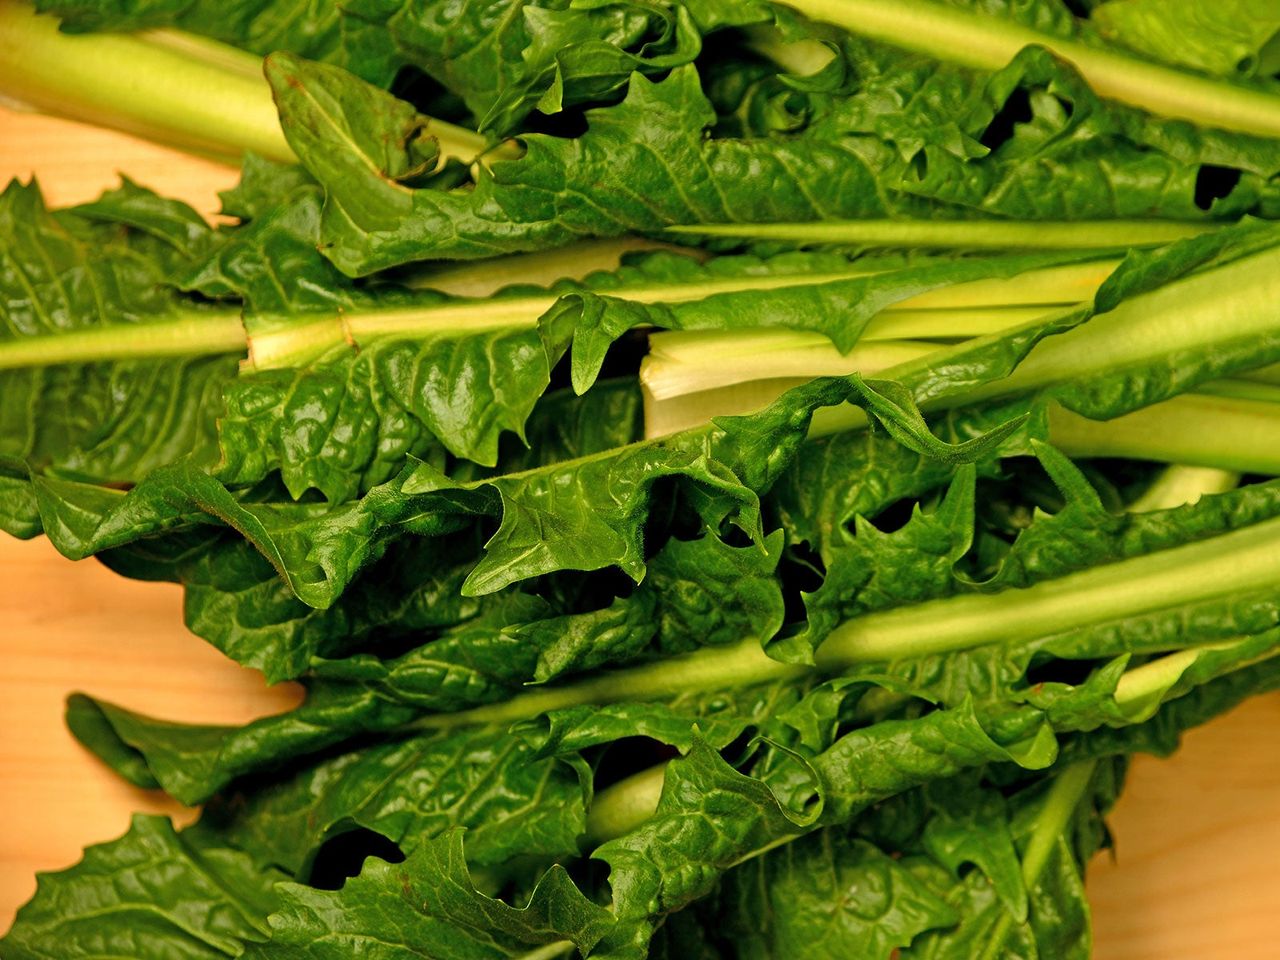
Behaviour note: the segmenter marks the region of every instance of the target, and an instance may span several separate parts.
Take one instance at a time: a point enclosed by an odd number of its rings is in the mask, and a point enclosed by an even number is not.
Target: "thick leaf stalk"
[[[1026,46],[1043,46],[1075,66],[1098,94],[1143,108],[1157,114],[1218,128],[1269,137],[1280,137],[1280,95],[1248,89],[1152,63],[1116,50],[1099,47],[1032,29],[1005,18],[960,9],[929,0],[786,0],[788,5],[819,21],[832,23],[857,34],[978,70],[998,71]]]

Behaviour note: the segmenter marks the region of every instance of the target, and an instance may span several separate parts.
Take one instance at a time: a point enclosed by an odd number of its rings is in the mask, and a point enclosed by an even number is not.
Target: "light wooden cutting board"
[[[132,810],[168,812],[185,820],[194,815],[160,796],[126,786],[74,743],[61,724],[65,694],[80,689],[155,715],[197,722],[237,722],[293,706],[299,694],[289,685],[268,690],[259,675],[228,662],[182,627],[180,589],[171,585],[137,583],[117,577],[91,560],[75,564],[58,556],[43,539],[24,544],[0,536],[0,931],[8,928],[14,910],[35,891],[34,871],[60,869],[77,861],[81,847],[123,833]],[[1182,751],[1169,762],[1139,757],[1112,823],[1118,849],[1095,860],[1087,876],[1095,923],[1098,960],[1274,960],[1280,956],[1280,696],[1261,697],[1189,736]],[[208,215],[217,211],[216,191],[235,183],[235,171],[103,130],[0,110],[0,176],[37,176],[51,204],[86,201],[117,182],[117,169],[149,187],[183,198]]]

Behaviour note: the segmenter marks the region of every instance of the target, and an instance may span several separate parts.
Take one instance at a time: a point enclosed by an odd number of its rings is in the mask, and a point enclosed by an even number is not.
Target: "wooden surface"
[[[188,819],[193,815],[165,798],[124,785],[75,744],[61,723],[65,694],[80,689],[156,715],[198,722],[237,722],[290,707],[298,696],[293,687],[266,688],[260,676],[231,664],[182,627],[180,590],[175,586],[124,581],[91,560],[74,564],[58,556],[44,540],[22,543],[0,536],[0,930],[7,929],[13,912],[34,890],[34,871],[60,869],[77,861],[81,847],[123,833],[131,810],[164,811]],[[1118,851],[1091,864],[1088,881],[1095,922],[1097,960],[1275,960],[1280,950],[1280,695],[1260,698],[1189,736],[1182,751],[1171,761],[1138,758],[1112,824]],[[0,175],[26,177],[35,171],[51,203],[83,202],[116,183],[117,169],[148,186],[183,198],[208,215],[217,210],[215,192],[234,184],[236,172],[103,130],[0,110]]]
[[[228,189],[239,180],[236,169],[105,129],[31,113],[17,113],[0,105],[0,183],[15,177],[25,180],[35,173],[49,206],[67,206],[92,200],[105,190],[119,186],[120,174],[166,195],[181,198],[205,214],[213,214],[220,209],[216,191]]]

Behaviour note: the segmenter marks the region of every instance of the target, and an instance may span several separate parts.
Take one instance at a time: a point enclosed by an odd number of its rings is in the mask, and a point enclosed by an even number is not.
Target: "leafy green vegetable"
[[[889,956],[895,948],[906,947],[927,930],[955,925],[958,913],[904,866],[868,842],[843,836],[836,830],[824,830],[730,872],[721,895],[725,903],[719,937],[734,945],[741,956],[754,957],[803,954],[811,957]],[[858,890],[858,897],[847,898],[848,890]]]
[[[386,641],[458,625],[477,614],[480,601],[461,596],[459,590],[479,554],[483,536],[474,528],[440,541],[410,537],[389,546],[385,554],[358,575],[349,592],[323,611],[301,602],[267,560],[236,533],[204,528],[160,538],[149,538],[99,555],[110,568],[137,579],[179,581],[186,589],[185,615],[188,627],[239,662],[263,671],[271,681],[299,676],[315,657],[335,658],[376,640]],[[563,392],[544,398],[526,430],[533,448],[508,455],[513,469],[582,456],[638,440],[638,392],[626,381],[598,386],[586,397],[574,398]]]
[[[271,916],[273,935],[269,945],[248,947],[245,957],[348,957],[354,948],[371,957],[493,958],[530,956],[534,948],[567,942],[585,952],[597,944],[613,920],[608,912],[581,895],[561,867],[553,867],[540,881],[525,906],[518,908],[484,896],[473,888],[463,860],[461,834],[454,831],[438,841],[425,843],[400,866],[375,862],[338,892],[320,891],[296,884],[282,887],[282,909]],[[368,933],[375,928],[388,931],[374,938]]]
[[[40,0],[36,9],[58,16],[61,30],[74,33],[100,31],[127,32],[173,26],[230,43],[262,55],[276,49],[292,49],[313,59],[327,59],[340,47],[342,39],[342,17],[339,8],[324,6],[302,9],[243,1],[218,13],[181,2],[139,4],[124,2],[107,5],[66,0]]]
[[[701,37],[683,4],[670,8],[635,1],[573,6],[562,2],[516,2],[491,0],[460,10],[439,2],[406,4],[385,0],[362,0],[343,9],[378,26],[366,29],[388,33],[402,61],[426,72],[460,97],[480,128],[509,134],[534,109],[550,115],[582,103],[607,100],[620,93],[632,75],[661,73],[692,60],[701,50]]]
[[[1203,217],[1208,207],[1195,191],[1202,163],[1245,171],[1225,198],[1213,200],[1213,215],[1270,214],[1275,204],[1270,180],[1280,164],[1269,140],[1191,128],[1102,101],[1068,68],[1040,51],[1028,50],[976,90],[968,72],[910,58],[866,64],[870,76],[862,89],[789,138],[705,139],[714,115],[692,66],[680,67],[656,84],[637,75],[622,103],[586,112],[587,132],[571,139],[530,134],[522,159],[496,162],[470,190],[411,189],[393,179],[406,160],[380,161],[385,143],[402,124],[406,105],[340,75],[280,55],[269,70],[291,143],[327,192],[324,234],[327,255],[346,273],[362,274],[411,260],[442,256],[472,258],[630,231],[658,231],[671,225],[744,221],[800,221],[860,217],[960,217],[981,215],[1053,220],[1132,216]],[[993,150],[985,145],[1004,105],[1019,97],[1028,97],[1033,116]],[[353,98],[380,104],[375,115],[361,115],[361,137],[334,136],[346,122],[331,106]],[[930,95],[912,100],[918,115],[904,128],[898,105],[924,83]],[[1099,179],[1118,188],[1098,191]],[[829,170],[840,171],[833,189]]]
[[[167,818],[136,815],[129,831],[119,839],[88,848],[82,861],[66,871],[42,876],[34,899],[22,909],[12,930],[0,942],[7,956],[20,960],[49,956],[50,948],[67,957],[85,958],[116,954],[140,958],[217,958],[242,956],[246,944],[271,939],[266,917],[281,905],[273,885],[286,876],[238,849],[224,844],[200,825],[177,832]]]
[[[685,476],[701,490],[733,502],[727,510],[750,535],[759,531],[755,503],[797,449],[813,410],[849,398],[857,379],[814,384],[756,416],[530,471],[474,481],[453,481],[428,463],[408,468],[355,503],[329,507],[308,503],[253,503],[183,462],[154,471],[127,496],[47,477],[36,481],[41,510],[52,539],[67,555],[80,556],[167,531],[220,520],[236,528],[267,557],[304,602],[319,607],[331,606],[360,568],[381,556],[390,541],[407,534],[442,535],[477,515],[503,518],[463,590],[487,593],[519,580],[563,569],[593,570],[616,564],[637,580],[642,572],[640,534],[652,485],[662,477]],[[1248,229],[1199,237],[1155,255],[1131,257],[1101,288],[1092,306],[1060,313],[908,364],[895,371],[918,399],[936,405],[1049,384],[1048,395],[1090,415],[1114,415],[1209,378],[1268,361],[1271,337],[1266,276],[1273,254],[1270,229]],[[905,406],[906,393],[885,405],[874,392],[853,397],[899,433],[933,445],[923,423]],[[579,500],[595,487],[612,489],[612,500],[598,512],[582,513],[564,493],[576,488]],[[980,458],[1007,434],[1008,426],[987,434],[986,446],[956,448],[970,459]],[[1188,359],[1176,384],[1164,372],[1169,352],[1182,350]],[[1224,296],[1235,297],[1240,307],[1227,318],[1219,310]],[[1087,392],[1074,386],[1086,371],[1095,374]],[[1178,273],[1206,264],[1213,266],[1169,284]],[[1137,322],[1150,325],[1151,338],[1134,336]],[[772,451],[765,465],[753,462],[759,450]],[[1172,307],[1179,321],[1176,331],[1167,322]]]
[[[46,532],[60,550],[70,556],[84,556],[147,536],[219,521],[235,528],[271,561],[300,599],[319,608],[331,606],[362,566],[380,557],[391,540],[407,535],[441,535],[476,517],[500,518],[499,526],[463,585],[464,594],[490,593],[518,581],[565,569],[594,570],[616,565],[638,582],[644,573],[641,533],[654,484],[666,478],[682,478],[692,495],[711,497],[706,508],[720,511],[716,522],[728,517],[754,540],[761,538],[758,493],[769,488],[803,439],[814,409],[857,398],[854,378],[821,381],[797,390],[756,416],[727,419],[713,428],[691,431],[677,439],[658,439],[522,472],[469,482],[455,482],[427,463],[407,466],[400,475],[355,503],[334,507],[305,503],[256,503],[239,499],[211,476],[182,461],[154,471],[126,495],[46,477],[35,480]],[[610,489],[612,498],[586,513],[578,507],[597,489]],[[896,409],[875,411],[877,417],[899,419],[904,432],[921,428]],[[964,448],[966,456],[979,457],[1008,431],[1004,428],[982,444]]]
[[[231,376],[230,356],[214,360],[222,397],[190,405],[218,419],[216,472],[231,485],[257,484],[277,471],[294,499],[318,488],[330,501],[344,501],[392,478],[409,455],[442,463],[446,453],[493,465],[503,433],[521,434],[560,354],[571,348],[573,382],[581,392],[592,384],[611,344],[636,322],[691,328],[753,325],[771,303],[780,307],[772,323],[811,325],[799,303],[838,309],[857,296],[867,301],[849,323],[822,329],[847,349],[881,306],[890,311],[953,286],[957,297],[981,298],[980,279],[1016,274],[1034,288],[1037,266],[1075,257],[1014,257],[950,264],[859,263],[840,256],[722,257],[701,265],[688,258],[659,253],[581,282],[563,281],[546,290],[517,289],[486,301],[451,298],[383,283],[374,292],[351,283],[318,255],[319,209],[314,186],[288,181],[286,206],[257,214],[248,225],[215,234],[190,222],[190,211],[162,211],[159,199],[129,187],[129,209],[113,196],[79,210],[81,215],[148,228],[168,242],[137,251],[153,260],[157,300],[176,299],[176,307],[147,304],[147,330],[96,329],[88,340],[58,328],[36,331],[30,341],[4,350],[6,364],[49,364],[37,377],[83,355],[123,361],[158,352],[173,356],[154,370],[175,378],[204,350],[234,351],[243,336],[229,311],[210,311],[207,333],[172,311],[195,307],[160,284],[176,272],[175,282],[213,298],[243,298],[250,362],[242,377]],[[149,466],[172,462],[183,450],[166,446]],[[128,412],[120,404],[96,416],[95,426]],[[84,475],[99,482],[136,481],[147,469],[127,477]],[[43,215],[33,205],[15,217],[24,223]],[[280,283],[283,274],[300,279],[295,285]],[[272,176],[255,167],[254,178]]]
[[[517,695],[514,684],[552,674],[536,649],[520,645],[574,619],[540,622],[543,608],[522,594],[395,661],[363,656],[323,664],[304,707],[237,728],[184,727],[130,714],[112,705],[73,700],[70,719],[78,737],[139,783],[160,783],[189,803],[206,798],[235,778],[367,732],[395,729],[426,712],[429,726],[509,722],[582,705],[786,681],[815,667],[826,676],[847,676],[959,710],[972,698],[997,700],[1025,687],[1032,662],[1046,654],[1070,660],[1113,658],[1121,670],[1131,654],[1177,649],[1252,633],[1265,648],[1280,611],[1273,602],[1240,604],[1266,589],[1275,572],[1267,551],[1276,523],[1275,483],[1250,487],[1174,510],[1115,516],[1105,511],[1088,485],[1061,456],[1041,451],[1050,473],[1069,498],[1064,509],[1029,526],[1002,558],[998,573],[981,584],[953,572],[973,537],[973,472],[959,473],[943,506],[887,536],[865,530],[832,555],[822,587],[807,597],[808,633],[776,645],[776,654],[796,665],[769,660],[758,650],[773,628],[752,624],[759,637],[732,647],[711,645],[683,659],[663,659]],[[576,642],[577,669],[625,661],[640,651],[626,631],[622,647],[608,631]],[[643,587],[686,616],[698,607],[663,595],[679,590],[660,575]],[[1097,717],[1114,691],[1103,682],[1097,702],[1080,693],[1065,701]],[[1183,667],[1209,668],[1220,654],[1206,649]],[[1253,651],[1236,645],[1223,655],[1234,666]],[[1151,695],[1157,705],[1173,687],[1157,685]],[[595,626],[600,618],[588,613],[577,620]],[[706,644],[705,622],[693,621]]]
[[[1185,2],[1155,4],[1147,0],[1109,0],[1092,12],[1092,21],[1101,34],[1135,50],[1161,60],[1223,76],[1238,74],[1249,76],[1274,74],[1280,67],[1280,48],[1276,42],[1280,32],[1280,15],[1268,4],[1245,0],[1209,6]]]
[[[933,0],[852,0],[836,4],[823,0],[791,0],[787,5],[865,36],[978,69],[997,70],[1022,48],[1039,45],[1076,66],[1092,88],[1102,95],[1137,105],[1159,115],[1183,118],[1200,124],[1273,137],[1280,132],[1280,99],[1260,91],[1220,83],[1125,56],[1067,36],[1073,21],[1059,3],[995,4],[995,13],[1025,11],[1011,21],[983,10],[982,5],[968,2],[944,3]]]
[[[41,531],[41,524],[26,484],[27,470],[117,484],[136,482],[156,467],[184,455],[209,465],[217,459],[214,419],[220,409],[222,391],[237,369],[233,351],[242,338],[235,319],[185,301],[163,286],[162,261],[150,254],[158,248],[167,259],[180,260],[200,249],[209,232],[186,206],[150,196],[127,182],[124,187],[80,211],[56,218],[45,211],[38,187],[12,184],[0,196],[0,286],[7,307],[0,315],[0,469],[11,492],[2,513],[7,532],[26,537]],[[95,345],[105,334],[138,342],[129,360],[94,362]],[[159,358],[174,348],[147,335],[153,322],[176,332],[185,355],[178,363]],[[65,359],[80,361],[56,366],[40,366],[42,348],[54,340],[76,346]]]
[[[233,11],[214,14],[182,2],[113,5],[110,9],[76,0],[40,0],[39,9],[60,15],[64,29],[79,31],[129,31],[169,26],[214,38],[263,55],[282,50],[338,65],[380,86],[387,86],[406,66],[424,71],[457,96],[480,128],[508,133],[534,108],[551,115],[579,103],[611,98],[625,85],[632,72],[659,73],[692,60],[701,50],[701,36],[683,5],[671,10],[645,3],[627,2],[575,7],[563,2],[518,2],[491,0],[457,9],[436,1],[408,4],[385,0],[368,0],[298,11],[262,0],[239,3]]]
[[[295,167],[250,156],[218,226],[129,182],[91,204],[50,213],[33,186],[11,185],[0,206],[0,522],[132,577],[183,583],[188,625],[234,659],[306,689],[301,706],[239,726],[189,725],[76,693],[66,708],[72,734],[129,782],[206,806],[199,824],[180,832],[152,817],[41,885],[0,948],[17,956],[438,957],[1088,957],[1091,931],[1083,880],[1131,752],[1172,750],[1182,731],[1280,683],[1280,600],[1276,600],[1280,398],[1277,100],[1266,17],[1241,25],[1238,3],[1185,20],[1144,0],[1100,2],[1091,21],[1058,0],[796,0],[792,3],[492,0],[468,4],[351,0],[337,8],[246,0],[216,14],[180,2],[46,0],[72,31],[165,28],[139,37],[64,35],[25,8],[0,9],[0,90],[79,116],[91,105],[112,122],[228,154],[259,148]]]
[[[530,748],[490,727],[443,734],[432,733],[344,753],[304,770],[259,786],[246,798],[233,798],[212,816],[228,840],[305,878],[323,844],[358,828],[375,831],[410,852],[429,839],[445,835],[454,827],[466,827],[468,862],[500,871],[513,857],[564,858],[575,855],[584,825],[586,795],[573,761],[533,757]]]

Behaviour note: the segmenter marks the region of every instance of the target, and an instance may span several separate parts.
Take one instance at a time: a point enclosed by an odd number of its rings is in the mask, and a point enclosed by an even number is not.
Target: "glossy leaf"
[[[2,515],[7,532],[28,537],[42,529],[25,476],[31,470],[107,486],[134,483],[156,467],[186,455],[208,465],[217,461],[215,419],[221,409],[222,389],[236,374],[236,350],[220,344],[227,317],[185,301],[164,284],[166,270],[206,247],[209,232],[187,206],[160,198],[129,183],[76,213],[52,215],[45,208],[38,187],[14,182],[0,196],[0,352],[32,350],[0,368],[0,457],[8,490]],[[175,359],[149,357],[101,362],[42,363],[41,345],[56,335],[92,337],[113,327],[145,339],[147,324],[182,321],[198,347]],[[232,344],[238,323],[231,321]]]
[[[270,944],[249,946],[245,958],[346,958],[355,950],[370,958],[422,957],[431,960],[465,960],[527,956],[534,949],[567,940],[585,952],[597,943],[612,923],[608,911],[584,898],[561,867],[553,867],[541,880],[525,906],[516,907],[476,892],[465,866],[461,831],[454,831],[422,845],[401,865],[369,860],[361,874],[337,892],[316,890],[298,885],[281,886],[281,909],[271,916],[272,938]],[[368,935],[371,928],[384,931],[375,937]]]
[[[137,815],[125,836],[86,849],[83,860],[66,870],[41,876],[35,897],[20,910],[13,927],[0,942],[6,957],[21,960],[49,957],[51,948],[67,959],[125,955],[145,960],[218,960],[242,956],[247,945],[269,939],[268,916],[280,903],[273,886],[286,876],[197,826],[176,832],[167,817]]]
[[[324,842],[358,828],[372,830],[397,844],[406,854],[457,827],[466,828],[466,854],[469,864],[503,868],[511,858],[567,858],[576,854],[585,816],[584,788],[571,760],[538,759],[519,741],[492,727],[392,739],[342,753],[287,775],[256,784],[248,794],[234,794],[215,807],[211,818],[231,841],[303,878]]]
[[[1280,32],[1280,15],[1268,4],[1243,0],[1209,6],[1184,1],[1159,4],[1146,0],[1110,0],[1093,11],[1092,22],[1104,37],[1163,61],[1219,75],[1267,76],[1280,68],[1280,56],[1275,41]]]

